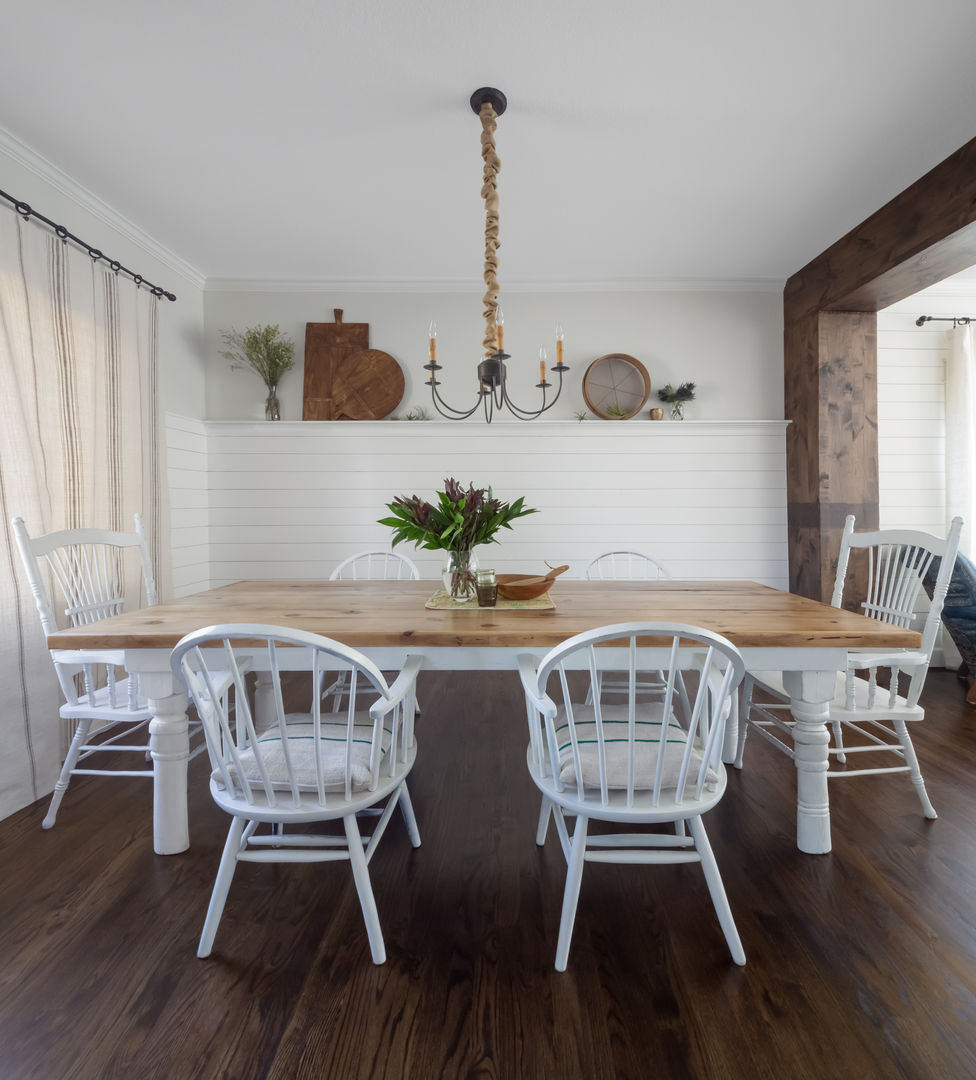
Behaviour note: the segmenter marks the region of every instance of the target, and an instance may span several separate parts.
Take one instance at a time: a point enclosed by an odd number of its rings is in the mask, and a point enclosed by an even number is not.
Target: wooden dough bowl
[[[496,578],[498,589],[498,593],[503,599],[516,600],[528,600],[537,598],[547,593],[553,584],[557,576],[569,569],[568,565],[552,569],[546,576],[528,576],[524,574],[498,574]]]

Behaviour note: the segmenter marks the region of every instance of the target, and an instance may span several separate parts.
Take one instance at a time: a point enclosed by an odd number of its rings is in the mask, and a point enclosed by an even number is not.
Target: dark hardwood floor
[[[970,1078],[976,1075],[976,715],[952,672],[932,671],[926,691],[927,718],[913,733],[939,821],[926,822],[906,777],[866,778],[831,785],[834,849],[829,856],[805,856],[794,848],[794,766],[756,737],[751,740],[743,773],[732,772],[725,800],[706,820],[749,962],[741,969],[732,965],[698,867],[586,867],[568,972],[553,971],[564,864],[554,837],[543,851],[533,843],[538,799],[524,767],[524,710],[515,674],[422,674],[418,760],[411,786],[425,844],[414,852],[396,818],[370,867],[390,958],[373,967],[348,865],[240,867],[210,960],[198,961],[194,953],[228,821],[209,801],[204,757],[191,765],[191,851],[178,857],[155,857],[151,845],[151,784],[134,780],[78,779],[69,791],[54,830],[41,831],[42,803],[0,823],[0,1073],[3,1080],[279,1078],[683,1078]]]

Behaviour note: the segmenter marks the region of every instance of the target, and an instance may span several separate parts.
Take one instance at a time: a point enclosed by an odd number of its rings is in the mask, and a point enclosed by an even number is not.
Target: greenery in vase
[[[435,501],[431,503],[417,496],[397,497],[387,506],[392,515],[378,521],[394,530],[393,546],[405,540],[411,541],[418,547],[431,550],[466,551],[478,545],[497,541],[496,534],[501,528],[511,528],[511,521],[538,511],[524,507],[524,496],[508,504],[496,499],[491,488],[476,488],[471,483],[466,490],[453,477],[444,481],[444,490],[436,493]]]
[[[695,383],[691,382],[680,383],[676,390],[670,382],[658,391],[658,396],[661,401],[671,404],[687,402],[694,399],[695,395]]]
[[[248,328],[243,331],[232,330],[221,333],[223,341],[228,348],[219,354],[230,361],[233,370],[251,370],[261,378],[270,392],[275,390],[282,375],[294,367],[294,343],[286,336],[281,334],[278,324]]]

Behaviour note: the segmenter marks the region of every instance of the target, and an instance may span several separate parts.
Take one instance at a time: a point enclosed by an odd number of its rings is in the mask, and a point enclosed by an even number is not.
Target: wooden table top
[[[354,648],[493,647],[549,648],[582,631],[607,624],[636,621],[672,621],[703,627],[723,635],[739,647],[821,647],[887,649],[919,649],[921,634],[748,581],[688,581],[632,582],[558,581],[550,592],[556,608],[549,610],[472,609],[460,611],[427,610],[423,604],[439,585],[436,581],[374,581],[266,580],[239,582],[85,626],[59,631],[48,638],[49,649],[172,649],[186,633],[218,623],[264,623],[302,629],[334,638]]]

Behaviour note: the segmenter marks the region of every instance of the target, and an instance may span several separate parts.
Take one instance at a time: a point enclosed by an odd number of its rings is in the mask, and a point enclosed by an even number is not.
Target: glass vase
[[[280,404],[276,390],[276,385],[268,388],[269,392],[265,404],[265,414],[266,420],[273,421],[280,421]]]
[[[445,561],[442,571],[442,579],[445,592],[455,601],[462,602],[476,598],[475,577],[478,561],[472,548],[456,551],[452,550],[445,553]]]
[[[676,401],[671,404],[671,420],[684,420],[683,411],[683,407],[684,403],[680,401]]]

